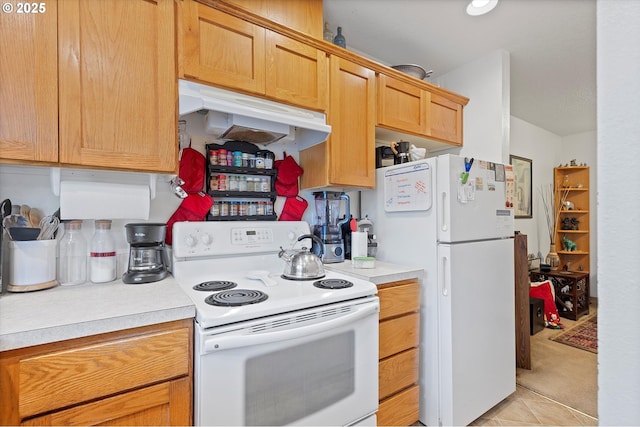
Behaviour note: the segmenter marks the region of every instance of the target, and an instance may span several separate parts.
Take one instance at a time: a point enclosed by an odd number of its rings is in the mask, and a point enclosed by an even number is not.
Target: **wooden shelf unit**
[[[553,271],[545,272],[538,270],[532,270],[530,273],[530,278],[532,282],[537,282],[550,280],[554,287],[555,293],[555,300],[559,315],[568,319],[577,320],[584,315],[589,314],[589,272]]]
[[[560,211],[559,222],[556,232],[556,244],[557,252],[560,257],[560,268],[566,267],[568,271],[581,272],[589,272],[590,268],[590,215],[589,166],[566,166],[554,168],[555,205],[559,206],[563,192],[568,191],[566,200],[570,206],[563,206]],[[576,250],[568,250],[563,242],[564,237],[576,243]],[[564,227],[563,222],[573,218],[578,223],[574,226]]]

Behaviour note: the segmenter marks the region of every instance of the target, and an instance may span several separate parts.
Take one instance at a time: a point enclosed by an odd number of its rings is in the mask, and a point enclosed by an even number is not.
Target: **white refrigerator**
[[[467,425],[515,391],[515,344],[513,228],[514,212],[512,207],[513,177],[510,166],[451,155],[443,156],[377,169],[376,189],[361,192],[361,213],[371,219],[378,243],[377,259],[384,261],[425,269],[421,287],[420,358],[420,421],[429,426]]]

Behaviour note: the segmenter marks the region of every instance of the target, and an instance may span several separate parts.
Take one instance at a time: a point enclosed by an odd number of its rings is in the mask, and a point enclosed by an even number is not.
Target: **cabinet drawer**
[[[400,282],[400,284],[379,289],[378,294],[380,301],[380,320],[410,312],[419,310],[419,285],[417,281],[409,281],[407,282]]]
[[[410,426],[417,422],[419,415],[419,386],[416,385],[407,389],[380,402],[377,414],[377,425],[384,426]]]
[[[141,336],[125,337],[85,346],[62,348],[48,353],[22,359],[18,362],[17,373],[19,396],[19,413],[22,418],[54,409],[64,407],[143,386],[149,384],[188,375],[190,371],[190,328],[180,328]]]
[[[387,320],[380,322],[379,329],[379,358],[382,359],[405,350],[418,346],[419,320],[419,314],[416,312],[396,318]]]
[[[418,373],[418,349],[414,348],[389,358],[385,359],[379,363],[379,399],[381,400],[389,396],[398,391],[417,383]]]

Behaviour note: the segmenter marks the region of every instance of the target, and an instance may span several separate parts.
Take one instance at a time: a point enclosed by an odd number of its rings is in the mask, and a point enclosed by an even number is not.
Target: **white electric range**
[[[288,249],[311,245],[310,238],[297,242],[298,236],[311,233],[307,222],[287,222],[223,221],[217,222],[179,222],[173,227],[173,275],[196,306],[194,382],[194,423],[200,425],[374,425],[377,408],[378,324],[379,303],[376,286],[370,282],[325,270],[325,277],[311,280],[291,280],[282,277],[286,262],[277,256],[281,248]],[[324,280],[329,280],[331,288],[319,288]]]

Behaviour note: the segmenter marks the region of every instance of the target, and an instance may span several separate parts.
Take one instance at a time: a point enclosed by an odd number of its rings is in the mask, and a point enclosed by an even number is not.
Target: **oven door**
[[[376,412],[378,405],[378,325],[379,301],[377,296],[308,309],[207,330],[198,330],[196,339],[194,420],[196,425],[316,425],[333,426],[353,424]]]

